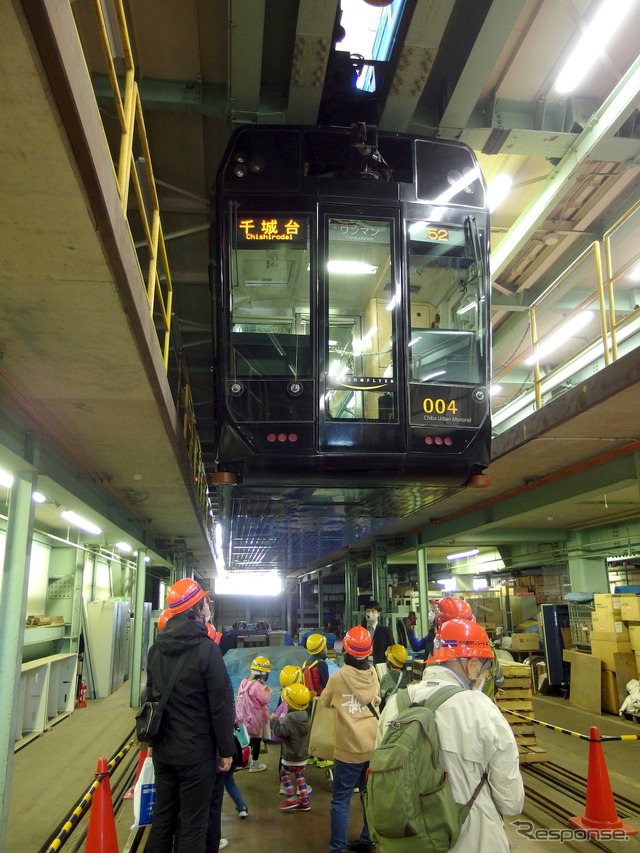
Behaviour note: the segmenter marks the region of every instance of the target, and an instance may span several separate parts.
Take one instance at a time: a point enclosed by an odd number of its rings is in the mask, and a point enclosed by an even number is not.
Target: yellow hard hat
[[[250,670],[265,673],[270,673],[271,669],[270,661],[265,657],[259,656],[254,659],[250,665]]]
[[[303,684],[294,683],[284,688],[282,692],[283,697],[288,706],[295,710],[303,710],[307,708],[311,699],[311,694],[308,688]]]
[[[303,683],[303,675],[302,670],[299,666],[293,665],[286,665],[281,671],[279,677],[280,686],[284,688],[295,683]]]
[[[317,633],[313,633],[306,639],[306,647],[310,654],[318,654],[325,650],[327,643],[327,638],[323,634]]]
[[[403,668],[408,658],[407,650],[403,645],[395,644],[388,647],[385,653],[388,661],[396,668]]]

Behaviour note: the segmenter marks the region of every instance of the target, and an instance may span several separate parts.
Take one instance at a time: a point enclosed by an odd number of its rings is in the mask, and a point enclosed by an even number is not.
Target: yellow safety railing
[[[604,234],[603,240],[605,260],[606,284],[606,289],[609,306],[609,324],[611,335],[611,344],[612,360],[618,360],[618,336],[624,326],[628,325],[631,320],[638,317],[640,308],[635,307],[626,313],[622,312],[619,321],[617,318],[615,302],[615,285],[631,273],[632,278],[639,281],[640,287],[640,248],[636,248],[636,252],[614,269],[615,238],[618,237],[622,241],[631,239],[635,248],[640,246],[637,233],[640,228],[640,201],[638,201]]]
[[[146,278],[146,294],[151,315],[159,326],[159,336],[165,370],[168,370],[173,290],[171,275],[160,217],[159,203],[138,87],[135,78],[135,70],[125,13],[122,0],[112,0],[116,10],[120,36],[122,41],[125,65],[124,94],[120,92],[120,85],[113,60],[108,33],[100,0],[93,0],[100,38],[121,132],[117,177],[117,182],[122,208],[126,216],[131,183],[134,189],[149,256],[148,272]],[[146,176],[144,188],[134,162],[134,142],[140,145]]]
[[[92,0],[121,134],[117,170],[115,174],[123,213],[128,218],[129,193],[132,185],[137,202],[137,209],[144,234],[144,244],[148,252],[148,266],[146,278],[140,267],[141,277],[146,286],[146,296],[152,318],[156,324],[165,370],[169,368],[173,290],[171,273],[161,221],[160,208],[139,91],[135,78],[135,69],[125,12],[122,0],[112,0],[116,11],[119,34],[122,41],[125,71],[122,85],[113,60],[109,35],[100,0]],[[194,483],[208,534],[212,538],[213,520],[212,504],[209,497],[200,441],[196,429],[196,420],[184,356],[178,356],[178,387],[176,403],[184,440],[189,456]],[[135,160],[134,149],[137,145],[142,156]]]
[[[600,246],[596,240],[578,256],[530,306],[531,337],[534,355],[537,355],[539,343],[539,317],[547,308],[552,298],[592,254],[593,258],[594,274],[597,288],[591,292],[576,306],[569,312],[562,316],[562,325],[567,324],[597,299],[599,318],[599,334],[586,340],[584,345],[559,364],[542,375],[539,357],[535,360],[533,366],[534,375],[535,409],[542,408],[542,384],[564,369],[569,362],[573,362],[583,352],[600,339],[602,342],[605,365],[610,363],[609,352],[607,344],[607,329]],[[550,333],[547,329],[545,336]]]

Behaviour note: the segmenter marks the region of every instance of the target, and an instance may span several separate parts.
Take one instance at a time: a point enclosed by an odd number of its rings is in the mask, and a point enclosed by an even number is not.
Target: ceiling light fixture
[[[488,187],[487,196],[487,201],[489,208],[489,212],[492,213],[499,207],[511,190],[513,183],[513,179],[508,175],[503,173],[497,176]]]
[[[358,261],[340,260],[332,260],[327,262],[327,270],[331,273],[337,273],[350,275],[373,274],[377,273],[377,267],[367,263]]]
[[[96,525],[78,515],[72,511],[66,510],[61,513],[61,517],[76,527],[94,535],[98,535],[102,533],[102,530]]]
[[[114,543],[116,544],[113,546],[123,553],[129,553],[132,551],[132,547],[127,543],[123,541]]]
[[[31,497],[33,502],[40,504],[43,504],[47,500],[46,496],[41,493],[37,491],[33,491]]]
[[[14,481],[13,475],[5,471],[0,469],[0,485],[10,489],[13,484],[13,479]]]
[[[559,93],[568,94],[574,90],[601,56],[606,45],[612,36],[634,4],[628,0],[604,0],[591,22],[585,29],[580,39],[566,61],[559,74],[554,87]]]
[[[477,555],[479,553],[479,549],[473,549],[465,551],[454,553],[446,556],[446,560],[452,561],[469,557]]]

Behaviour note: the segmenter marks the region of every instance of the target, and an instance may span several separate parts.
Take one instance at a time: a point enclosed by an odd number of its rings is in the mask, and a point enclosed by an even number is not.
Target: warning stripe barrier
[[[506,714],[510,714],[528,722],[533,723],[560,733],[566,734],[571,736],[591,742],[628,741],[635,741],[640,740],[640,735],[635,735],[631,734],[625,735],[611,735],[613,736],[600,735],[596,738],[583,734],[571,731],[561,727],[552,725],[514,711],[502,708],[502,713]]]
[[[55,838],[49,842],[47,847],[41,849],[40,853],[56,853],[66,841],[70,834],[91,804],[93,796],[100,783],[99,778],[94,780],[79,800],[58,830]],[[109,775],[116,768],[126,754],[138,742],[132,739],[128,743],[119,750],[107,764]]]

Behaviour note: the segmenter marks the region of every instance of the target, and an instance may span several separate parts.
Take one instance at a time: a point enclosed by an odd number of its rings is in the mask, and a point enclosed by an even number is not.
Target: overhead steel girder
[[[439,121],[441,127],[462,129],[466,127],[487,79],[495,65],[496,58],[511,35],[513,28],[525,5],[525,0],[493,0],[479,33],[468,56],[463,70],[445,106]]]
[[[604,141],[610,139],[620,126],[633,111],[640,91],[640,56],[635,61],[601,106],[589,120],[587,126],[548,177],[542,189],[519,217],[492,254],[491,265],[492,278],[496,278],[506,267],[567,190],[576,181],[579,168],[585,160],[598,156],[598,149]]]
[[[254,0],[250,4],[240,0],[231,0],[229,8],[229,70],[228,74],[230,115],[233,121],[236,113],[240,116],[257,112],[260,104],[262,59],[264,35],[265,0]]]
[[[634,476],[635,470],[629,456],[625,455],[598,466],[585,469],[561,479],[556,478],[540,485],[532,484],[517,495],[511,495],[505,500],[487,503],[452,520],[433,523],[418,534],[418,545],[423,546],[435,545],[444,540],[481,529],[488,532],[494,524],[497,532],[501,524],[508,520],[512,521],[517,518],[541,507],[550,507],[555,504],[583,496],[593,491],[610,489],[614,485],[619,489],[637,482]]]
[[[334,23],[338,4],[336,0],[300,0],[295,38],[286,121],[291,124],[313,125],[317,122],[329,54],[331,49]]]
[[[404,132],[409,126],[429,76],[450,16],[455,4],[453,0],[422,0],[416,6],[402,48],[395,73],[380,121],[380,129]]]

